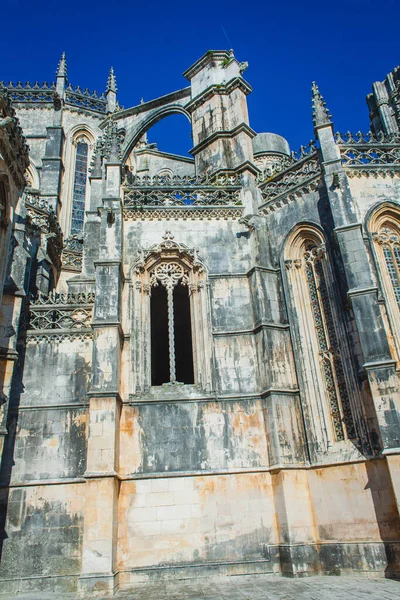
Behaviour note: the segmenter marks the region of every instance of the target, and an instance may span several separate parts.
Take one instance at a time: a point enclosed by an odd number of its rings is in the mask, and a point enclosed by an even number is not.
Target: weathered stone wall
[[[0,593],[9,595],[11,589],[79,589],[82,594],[113,593],[118,586],[163,577],[269,572],[290,575],[357,572],[399,574],[399,460],[398,307],[390,277],[384,278],[375,244],[379,231],[370,231],[373,205],[391,205],[395,221],[400,197],[397,167],[386,165],[389,145],[399,152],[393,136],[382,150],[343,150],[344,141],[335,143],[330,117],[317,87],[313,86],[314,125],[318,146],[286,158],[275,172],[259,173],[254,162],[246,98],[251,89],[241,75],[246,67],[229,52],[209,52],[186,72],[192,87],[126,110],[115,110],[115,77],[111,74],[100,113],[66,105],[54,98],[55,108],[21,108],[23,123],[32,141],[31,159],[42,169],[41,193],[61,216],[64,233],[69,231],[68,205],[73,179],[73,135],[85,129],[94,158],[84,236],[82,268],[61,276],[59,286],[68,287],[69,295],[27,299],[20,283],[18,300],[4,302],[2,326],[13,324],[12,358],[19,360],[14,376],[7,423],[8,432],[1,469],[2,511],[4,518]],[[176,383],[170,344],[170,382],[151,386],[151,295],[154,285],[165,285],[170,301],[176,280],[185,284],[189,296],[195,384]],[[32,267],[25,290],[47,294],[61,267],[47,257],[54,232],[43,227],[40,201],[31,214],[40,227],[25,237],[16,227],[14,271],[21,278],[21,247]],[[192,119],[195,164],[144,145],[143,134],[161,118],[178,112]],[[152,175],[162,169],[172,169],[173,185],[134,177],[135,170]],[[57,76],[57,89],[64,94],[65,56]],[[30,321],[24,311],[16,345],[20,306],[31,310]],[[169,305],[169,340],[173,339],[174,316]],[[188,173],[197,179],[178,178]]]

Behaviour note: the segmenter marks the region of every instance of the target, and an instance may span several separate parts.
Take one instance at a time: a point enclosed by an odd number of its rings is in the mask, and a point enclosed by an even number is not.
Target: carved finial
[[[312,97],[313,119],[314,127],[318,127],[324,125],[332,124],[331,115],[322,96],[316,83],[314,81],[312,84]]]
[[[164,235],[162,236],[164,240],[173,240],[174,238],[174,236],[170,230],[166,230]]]
[[[93,153],[91,164],[90,175],[91,177],[95,177],[97,178],[102,176],[102,148],[103,146],[101,137],[96,143],[95,149]]]
[[[106,92],[107,94],[110,90],[111,91],[116,93],[118,91],[116,79],[113,66],[112,68],[111,66],[107,82],[106,88]]]
[[[104,149],[103,153],[106,160],[111,163],[120,162],[121,158],[120,154],[121,148],[121,137],[118,131],[116,122],[110,119],[107,124],[104,136]]]
[[[57,78],[58,77],[63,77],[67,80],[67,69],[66,56],[65,52],[63,52],[60,59],[56,73]]]

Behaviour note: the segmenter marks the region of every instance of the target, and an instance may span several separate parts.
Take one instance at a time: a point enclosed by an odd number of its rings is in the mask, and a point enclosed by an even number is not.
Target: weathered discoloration
[[[249,125],[246,96],[252,90],[242,76],[246,64],[238,62],[231,52],[209,51],[186,72],[190,87],[126,110],[117,108],[115,74],[110,74],[105,99],[66,87],[65,57],[60,61],[55,89],[9,88],[18,98],[18,113],[31,145],[28,193],[18,202],[27,155],[16,121],[11,119],[16,134],[6,139],[0,126],[0,183],[7,182],[7,215],[0,225],[0,261],[0,437],[3,544],[0,589],[78,590],[83,597],[108,594],[135,581],[225,573],[278,573],[290,576],[357,571],[398,576],[400,539],[399,502],[400,401],[399,396],[400,319],[395,281],[400,236],[399,125],[370,97],[373,130],[392,137],[334,138],[330,117],[317,86],[313,85],[314,126],[318,145],[291,156],[287,142],[275,134],[255,134]],[[159,118],[180,113],[192,122],[194,160],[167,154],[148,143],[145,133]],[[85,190],[75,194],[75,157],[83,139],[93,164]],[[155,303],[155,288],[162,285],[170,290],[168,321],[159,336],[150,334],[168,307]],[[84,231],[69,240],[73,209],[86,193]],[[175,308],[173,287],[179,282],[187,318]],[[153,357],[162,362],[163,386],[154,384]],[[16,170],[5,157],[4,144],[20,158]],[[174,382],[179,359],[183,384]],[[28,107],[23,97],[34,93],[36,102]],[[188,357],[193,363],[193,373],[182,368]],[[185,340],[184,357],[177,348]]]

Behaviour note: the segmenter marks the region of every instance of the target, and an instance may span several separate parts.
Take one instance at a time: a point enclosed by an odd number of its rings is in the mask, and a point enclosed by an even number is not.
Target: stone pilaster
[[[119,489],[118,468],[118,445],[120,408],[119,381],[122,334],[120,321],[122,276],[121,266],[122,248],[122,213],[119,192],[121,167],[119,161],[106,163],[106,180],[105,195],[100,212],[99,258],[94,262],[96,283],[96,294],[93,324],[94,333],[92,377],[90,396],[87,472],[87,490],[84,529],[82,572],[79,582],[79,589],[82,594],[97,592],[106,594],[113,593],[115,586],[115,560],[117,525],[117,505]]]
[[[400,400],[397,375],[395,369],[395,362],[392,358],[378,301],[378,294],[362,233],[362,224],[359,220],[356,204],[352,196],[347,177],[341,163],[340,152],[334,141],[332,124],[321,96],[316,85],[313,89],[314,118],[315,132],[321,148],[321,156],[324,182],[331,209],[335,235],[340,252],[348,287],[347,293],[352,306],[364,359],[364,368],[367,374],[379,426],[379,437],[384,451],[400,447],[400,420],[399,416]]]

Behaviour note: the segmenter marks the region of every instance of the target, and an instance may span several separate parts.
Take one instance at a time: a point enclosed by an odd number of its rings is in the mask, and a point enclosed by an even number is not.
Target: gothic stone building
[[[348,572],[399,575],[400,547],[400,429],[399,410],[400,324],[400,66],[375,85],[367,99],[371,122],[368,134],[335,133],[329,112],[315,83],[312,89],[315,142],[292,153],[286,140],[273,133],[256,133],[249,124],[246,97],[252,91],[233,52],[209,51],[185,72],[189,87],[124,110],[118,103],[115,76],[111,70],[104,95],[68,85],[64,55],[53,84],[3,83],[0,94],[0,270],[1,452],[1,594],[37,589],[107,594],[138,581],[223,574],[273,573],[292,576]],[[191,122],[193,138],[192,159],[166,153],[147,142],[146,133],[161,118],[181,113]]]

